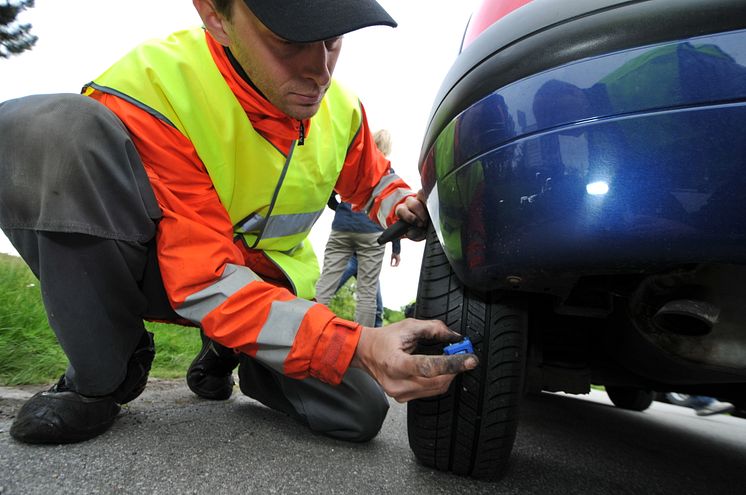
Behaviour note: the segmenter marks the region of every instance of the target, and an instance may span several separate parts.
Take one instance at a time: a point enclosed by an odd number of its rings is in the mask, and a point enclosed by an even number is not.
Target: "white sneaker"
[[[716,401],[715,401],[710,404],[704,407],[695,410],[696,415],[701,416],[707,416],[726,413],[733,411],[735,408],[732,404]]]

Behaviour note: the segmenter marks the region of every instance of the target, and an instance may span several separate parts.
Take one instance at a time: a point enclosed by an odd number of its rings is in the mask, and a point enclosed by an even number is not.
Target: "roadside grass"
[[[0,386],[10,386],[26,384],[44,384],[54,382],[65,371],[67,360],[48,324],[42,302],[38,281],[19,257],[0,254]],[[190,363],[200,348],[199,331],[195,328],[148,322],[145,326],[155,334],[156,355],[151,372],[151,377],[172,379],[184,376]]]

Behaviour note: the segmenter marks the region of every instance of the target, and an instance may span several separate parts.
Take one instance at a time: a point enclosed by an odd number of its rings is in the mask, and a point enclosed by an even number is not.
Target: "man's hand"
[[[423,240],[426,236],[429,217],[426,206],[426,199],[423,191],[419,190],[416,196],[409,196],[402,203],[397,206],[395,211],[398,218],[414,226],[408,230],[406,236],[413,241]]]
[[[438,320],[426,320],[406,319],[382,328],[363,327],[361,336],[351,365],[365,370],[381,385],[386,393],[399,402],[445,393],[456,374],[473,369],[478,365],[478,358],[474,354],[447,355],[411,355],[419,339],[427,339],[445,342],[455,342],[461,340],[462,336],[448,329],[444,323]]]
[[[398,267],[401,259],[400,254],[396,253],[392,253],[391,255],[390,266],[394,267]]]

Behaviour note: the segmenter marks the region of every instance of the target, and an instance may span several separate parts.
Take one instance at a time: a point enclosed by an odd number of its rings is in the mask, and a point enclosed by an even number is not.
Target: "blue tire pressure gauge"
[[[463,354],[473,354],[474,352],[472,344],[469,338],[467,336],[463,341],[448,345],[449,346],[444,347],[443,353],[446,355]]]

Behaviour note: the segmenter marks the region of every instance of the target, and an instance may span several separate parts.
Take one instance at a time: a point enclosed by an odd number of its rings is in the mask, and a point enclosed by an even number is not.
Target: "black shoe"
[[[111,396],[95,397],[86,397],[67,389],[64,374],[59,382],[47,391],[36,394],[21,407],[10,429],[11,436],[18,441],[26,443],[58,444],[79,442],[93,438],[105,432],[113,423],[121,408]]]
[[[188,387],[197,395],[203,398],[213,400],[227,400],[232,394],[234,383],[232,374],[233,370],[238,364],[238,356],[230,349],[214,342],[206,337],[201,331],[202,347],[198,355],[191,364],[188,370],[186,378]]]

